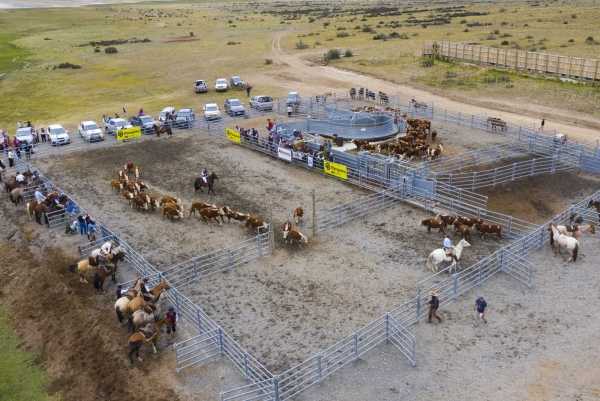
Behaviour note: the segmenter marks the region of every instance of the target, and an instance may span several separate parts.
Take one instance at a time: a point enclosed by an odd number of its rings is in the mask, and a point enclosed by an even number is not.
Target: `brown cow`
[[[440,218],[441,219],[435,218],[431,218],[423,220],[422,219],[421,225],[426,226],[429,233],[430,232],[432,228],[439,228],[439,232],[445,233],[446,223]]]
[[[302,207],[297,207],[293,212],[293,218],[295,222],[297,225],[301,223],[304,215],[304,212]]]
[[[111,188],[119,192],[123,189],[123,183],[119,180],[111,180]]]
[[[195,215],[196,211],[200,213],[202,209],[208,208],[212,208],[216,209],[218,208],[216,204],[211,204],[203,202],[193,202],[190,209],[190,217],[193,213]]]
[[[454,228],[455,226],[455,233],[459,233],[463,239],[465,239],[467,242],[471,242],[471,229],[469,226],[462,224],[458,223],[455,223]]]
[[[162,206],[166,203],[168,203],[181,204],[181,203],[180,199],[175,198],[171,196],[166,195],[162,197],[162,198],[160,201],[160,206]]]
[[[308,238],[303,234],[299,231],[294,228],[288,231],[286,238],[286,242],[288,242],[292,244],[296,244],[300,245],[309,243],[308,242]]]
[[[254,229],[256,229],[258,233],[260,233],[262,228],[266,230],[269,228],[269,224],[266,222],[261,218],[257,216],[250,215],[247,219],[246,222],[246,227]]]
[[[224,205],[223,210],[224,212],[226,217],[228,218],[228,222],[230,222],[232,218],[233,219],[237,221],[244,222],[248,219],[250,215],[236,211],[233,210],[229,207]]]
[[[138,210],[150,210],[150,199],[148,195],[142,193],[138,193],[132,200],[132,207],[136,208]]]
[[[225,212],[222,209],[214,208],[202,208],[199,212],[201,217],[204,222],[209,223],[210,219],[216,221],[220,226],[224,221]],[[218,219],[220,218],[221,220]]]
[[[498,238],[502,240],[502,236],[501,231],[502,229],[500,225],[494,224],[480,223],[475,224],[475,226],[480,233],[481,238],[485,238],[486,234],[494,233],[497,234]]]
[[[168,218],[171,220],[179,219],[183,219],[183,212],[179,210],[171,204],[164,206],[163,209],[163,216]]]
[[[456,216],[444,215],[437,215],[436,218],[440,219],[447,225],[451,225],[455,223],[455,221],[457,218]]]

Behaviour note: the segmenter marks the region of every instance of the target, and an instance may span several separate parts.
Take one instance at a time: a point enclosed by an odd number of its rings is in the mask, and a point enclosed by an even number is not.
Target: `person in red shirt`
[[[175,307],[170,306],[168,310],[165,317],[167,325],[167,333],[172,335],[173,337],[175,334],[176,330],[176,326],[177,314],[174,308]]]

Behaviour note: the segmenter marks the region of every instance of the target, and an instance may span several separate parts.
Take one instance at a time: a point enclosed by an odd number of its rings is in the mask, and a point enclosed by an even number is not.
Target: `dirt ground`
[[[598,303],[600,286],[597,273],[597,262],[600,257],[600,240],[597,236],[584,238],[582,242],[583,257],[575,263],[567,265],[564,260],[554,256],[548,247],[533,254],[530,259],[534,266],[534,286],[531,290],[506,275],[497,276],[480,288],[469,293],[454,303],[442,308],[441,315],[444,320],[441,324],[420,323],[416,328],[417,346],[417,368],[411,368],[400,352],[391,346],[383,346],[298,397],[298,401],[362,401],[368,399],[384,401],[411,400],[443,401],[452,400],[479,401],[548,401],[563,400],[594,401],[600,399],[600,370],[597,361],[600,356],[600,350],[596,345],[600,314],[594,305]],[[488,304],[487,325],[477,321],[474,311],[475,298],[484,296]]]
[[[568,172],[562,172],[552,175],[544,175],[531,177],[513,182],[482,190],[480,192],[488,196],[488,209],[497,211],[535,223],[543,223],[571,205],[573,200],[589,195],[600,188],[600,178],[587,175]]]
[[[220,226],[214,223],[206,224],[197,217],[189,217],[189,209],[192,202],[198,200],[225,205],[244,212],[254,213],[269,219],[272,215],[277,226],[290,217],[294,208],[301,206],[308,212],[312,204],[312,190],[316,190],[318,203],[327,207],[349,200],[365,192],[360,190],[278,161],[230,143],[220,136],[192,135],[149,141],[111,149],[101,149],[80,154],[36,161],[36,165],[73,197],[94,216],[118,232],[152,263],[161,267],[212,251],[236,244],[254,235],[239,223]],[[169,222],[159,212],[147,213],[132,210],[127,203],[110,188],[110,180],[114,178],[119,167],[130,159],[142,167],[142,180],[149,185],[152,192],[167,194],[181,198],[187,212],[183,221]],[[203,167],[217,173],[216,195],[194,194],[193,182]]]
[[[280,248],[271,256],[222,274],[213,275],[185,289],[207,312],[273,372],[277,373],[296,364],[341,339],[415,294],[416,283],[431,274],[425,266],[426,256],[434,249],[442,247],[443,234],[436,232],[429,233],[419,224],[423,218],[430,217],[423,210],[399,204],[381,213],[322,233],[304,249]],[[471,247],[465,250],[460,266],[467,267],[497,249],[504,242],[493,239],[482,240],[474,235]],[[455,243],[460,239],[454,236]]]

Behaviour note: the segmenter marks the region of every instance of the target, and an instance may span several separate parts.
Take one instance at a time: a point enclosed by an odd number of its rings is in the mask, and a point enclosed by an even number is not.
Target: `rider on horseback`
[[[203,180],[205,184],[208,184],[208,178],[209,174],[207,169],[205,168],[203,168],[203,169],[200,176]]]
[[[445,251],[447,256],[451,256],[457,262],[459,261],[454,253],[454,247],[451,240],[448,236],[445,236],[444,240],[443,241],[443,247]]]

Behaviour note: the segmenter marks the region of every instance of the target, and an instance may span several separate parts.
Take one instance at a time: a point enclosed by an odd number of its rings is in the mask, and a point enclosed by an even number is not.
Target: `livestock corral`
[[[252,136],[238,127],[218,134],[201,131],[121,146],[34,160],[34,166],[76,200],[79,206],[116,232],[156,267],[146,273],[154,286],[165,279],[172,285],[167,302],[176,308],[186,325],[176,336],[176,370],[188,369],[189,377],[207,372],[196,368],[220,355],[227,355],[249,382],[248,386],[221,393],[222,400],[288,400],[386,341],[396,348],[382,347],[374,355],[375,364],[391,352],[400,352],[413,366],[416,362],[415,343],[424,339],[426,364],[430,368],[437,348],[423,327],[413,328],[425,315],[430,290],[440,294],[444,306],[502,271],[511,279],[510,290],[531,287],[535,270],[526,257],[549,240],[548,226],[535,226],[569,207],[552,221],[557,224],[597,222],[595,197],[585,198],[597,188],[598,178],[580,174],[585,169],[567,149],[529,140],[525,143],[501,133],[473,129],[474,134],[490,137],[488,147],[463,137],[455,155],[442,152],[414,163],[385,159],[367,152],[357,153],[339,148],[328,154],[324,148],[288,150],[288,144],[259,136]],[[456,260],[446,254],[438,270],[433,250],[441,250],[445,234],[453,241]],[[207,255],[221,251],[232,260],[219,268],[203,270]],[[248,241],[257,243],[257,254],[239,263],[233,261]],[[594,255],[586,249],[597,240],[585,237],[585,251],[579,256],[567,247],[576,264]],[[465,335],[452,342],[460,353],[469,349]],[[406,374],[418,389],[423,386],[417,370]],[[208,193],[199,176],[205,174],[215,193]],[[435,141],[442,141],[447,124],[437,121],[441,128]],[[227,375],[225,389],[241,384]],[[331,395],[326,389],[322,399],[353,399]],[[453,319],[457,326],[470,324],[468,319]],[[136,278],[131,272],[120,275],[124,281]],[[495,286],[489,292],[502,299]],[[575,206],[569,202],[586,198]],[[425,130],[430,137],[433,123]],[[471,361],[466,354],[461,363]],[[80,251],[85,254],[94,244]]]

